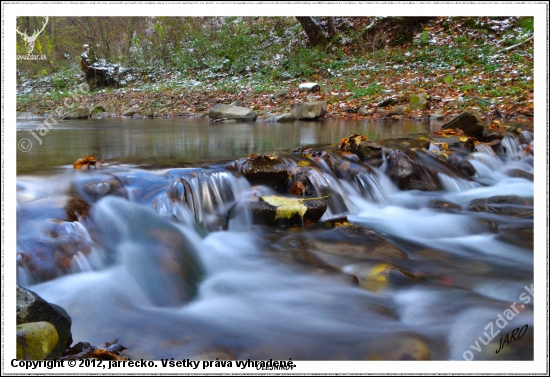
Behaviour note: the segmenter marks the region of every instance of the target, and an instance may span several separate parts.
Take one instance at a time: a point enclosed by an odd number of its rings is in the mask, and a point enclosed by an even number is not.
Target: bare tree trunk
[[[104,28],[104,22],[106,22],[107,21],[101,18],[98,18],[98,26],[100,34],[100,36],[105,47],[105,58],[107,59],[111,59],[111,54],[109,45]]]
[[[131,61],[131,50],[133,41],[133,37],[136,20],[136,17],[132,16],[128,18],[127,35],[126,48],[127,46],[126,55],[129,61]]]
[[[334,17],[327,17],[327,21],[329,37],[331,40],[337,33],[337,32],[334,25],[333,18]]]
[[[309,44],[313,46],[320,44],[325,43],[327,39],[325,34],[321,27],[315,18],[307,16],[309,17],[295,17],[299,21],[307,35],[309,40]]]
[[[57,32],[56,21],[55,23],[56,18],[51,16],[50,21],[50,34],[52,49],[51,55],[51,59],[50,59],[53,70],[57,70],[58,66],[57,51]]]

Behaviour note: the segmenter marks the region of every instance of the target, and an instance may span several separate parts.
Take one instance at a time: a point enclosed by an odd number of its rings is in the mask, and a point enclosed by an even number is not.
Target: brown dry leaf
[[[98,157],[90,156],[86,156],[86,157],[76,160],[73,164],[73,168],[76,169],[89,169],[91,165],[92,166],[96,166],[96,164],[102,164],[102,160],[101,162]]]
[[[305,187],[302,182],[298,181],[294,181],[294,183],[290,189],[289,192],[290,194],[297,195],[297,196],[302,195],[302,194],[305,189]]]

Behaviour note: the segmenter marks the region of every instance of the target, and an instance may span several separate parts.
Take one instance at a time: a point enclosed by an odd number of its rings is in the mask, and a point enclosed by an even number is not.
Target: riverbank
[[[441,118],[458,114],[466,110],[474,110],[487,117],[532,118],[534,113],[532,25],[527,18],[507,17],[451,18],[437,17],[414,34],[411,42],[395,46],[380,38],[377,45],[373,38],[366,40],[356,37],[372,18],[347,18],[339,38],[324,46],[309,47],[304,44],[299,25],[285,24],[275,46],[268,35],[255,34],[255,40],[236,41],[238,35],[244,35],[259,24],[236,23],[237,34],[225,41],[234,48],[227,52],[228,59],[217,56],[213,48],[202,52],[201,65],[190,56],[180,60],[178,65],[166,63],[131,67],[139,72],[117,87],[98,88],[84,93],[78,91],[78,98],[72,98],[78,86],[86,82],[81,72],[78,55],[68,61],[66,68],[47,75],[24,76],[18,81],[17,111],[43,115],[54,114],[61,106],[66,110],[75,106],[102,107],[106,117],[130,116],[139,117],[206,117],[209,110],[217,103],[232,103],[238,101],[255,112],[258,120],[266,120],[286,112],[293,102],[325,100],[328,105],[324,118],[353,120],[376,119],[420,119],[428,117]],[[318,83],[320,90],[314,93],[299,92],[299,85],[306,82]],[[261,53],[249,47],[248,42],[266,46]]]

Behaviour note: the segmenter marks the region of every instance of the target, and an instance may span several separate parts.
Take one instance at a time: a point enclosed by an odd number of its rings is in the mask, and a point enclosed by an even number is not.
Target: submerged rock
[[[521,225],[501,225],[497,226],[498,232],[497,239],[510,244],[530,250],[534,250],[534,234],[533,223],[527,226],[519,224]]]
[[[133,277],[146,294],[151,303],[157,306],[178,306],[192,299],[197,291],[198,284],[203,275],[203,269],[198,256],[198,247],[189,233],[184,232],[150,208],[146,206],[115,197],[105,197],[94,206],[90,217],[97,232],[95,236],[104,246],[108,253],[114,256],[125,268],[129,275]]]
[[[327,101],[317,101],[315,102],[310,102],[302,103],[300,102],[292,103],[290,107],[290,111],[293,117],[297,119],[316,119],[326,114],[327,106]]]
[[[124,184],[117,176],[110,174],[81,174],[71,181],[71,193],[89,203],[93,203],[95,202],[104,196],[110,195],[126,197],[128,194]]]
[[[43,358],[51,359],[55,359],[59,357],[65,349],[72,342],[71,333],[71,326],[72,322],[70,317],[65,310],[57,305],[48,303],[38,295],[30,290],[17,285],[16,305],[17,313],[16,321],[17,325],[28,324],[38,322],[45,322],[54,327],[58,340],[53,347],[51,347],[52,339],[54,338],[53,333],[47,326],[40,325],[39,328],[43,329],[48,336],[48,341],[45,341],[46,348],[52,348]]]
[[[385,260],[394,258],[403,259],[408,258],[406,253],[391,243],[384,237],[377,233],[362,226],[354,224],[349,224],[315,234],[309,241],[309,249],[322,253],[362,260],[369,260],[376,259]],[[327,262],[330,260],[334,263],[333,259],[322,258]]]
[[[428,201],[427,207],[432,209],[439,210],[446,212],[457,212],[462,210],[461,206],[457,204],[452,202],[434,199],[429,202]]]
[[[440,345],[432,346],[427,338],[418,334],[408,333],[398,333],[380,338],[370,344],[364,360],[401,360],[405,361],[420,360],[427,361],[441,358],[446,350],[442,350]]]
[[[18,281],[22,283],[34,283],[48,281],[67,274],[73,271],[74,257],[78,258],[88,255],[92,249],[92,241],[85,227],[79,221],[68,222],[50,219],[30,221],[22,221],[18,226],[17,262],[18,270]]]
[[[526,207],[530,204],[520,197],[511,195],[509,196],[496,196],[480,199],[475,199],[470,202],[469,207],[470,211],[479,212],[485,212],[518,217],[530,218],[534,217],[532,208]]]
[[[532,181],[534,180],[534,175],[521,169],[510,169],[505,172],[505,174],[511,177],[518,178],[523,178]]]

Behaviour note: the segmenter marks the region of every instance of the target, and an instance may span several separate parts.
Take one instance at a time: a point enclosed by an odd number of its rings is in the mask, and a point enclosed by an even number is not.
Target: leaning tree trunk
[[[309,44],[313,46],[320,44],[325,43],[327,39],[325,34],[321,27],[315,18],[307,16],[309,17],[295,17],[299,21],[307,35],[309,40]]]

